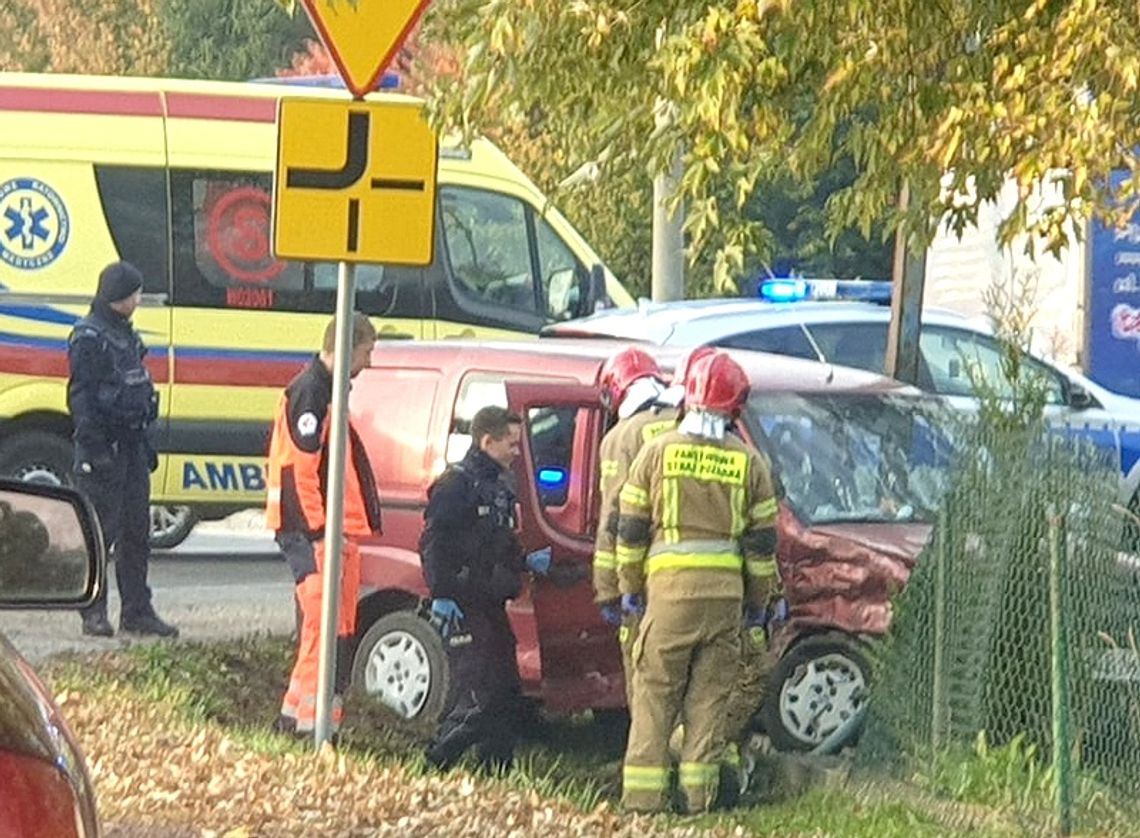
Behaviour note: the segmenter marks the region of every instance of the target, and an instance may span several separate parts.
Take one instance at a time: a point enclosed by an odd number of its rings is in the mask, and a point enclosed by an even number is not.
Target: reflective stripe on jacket
[[[677,427],[678,409],[670,407],[650,407],[616,423],[605,435],[600,445],[599,474],[599,510],[593,562],[593,580],[596,600],[603,603],[620,597],[615,551],[619,511],[618,496],[628,474],[629,468],[644,444]]]
[[[312,540],[324,537],[328,471],[329,411],[332,387],[331,373],[316,357],[286,388],[277,406],[269,450],[267,484],[267,527],[277,531],[302,533]],[[381,532],[380,509],[374,474],[362,442],[349,422],[349,456],[345,465],[344,535],[355,538]]]
[[[731,435],[719,442],[691,436],[674,430],[648,443],[637,456],[619,496],[619,521],[615,554],[621,594],[646,592],[650,599],[706,598],[713,599],[746,597],[751,605],[763,605],[780,585],[775,560],[777,506],[769,462],[763,454]]]

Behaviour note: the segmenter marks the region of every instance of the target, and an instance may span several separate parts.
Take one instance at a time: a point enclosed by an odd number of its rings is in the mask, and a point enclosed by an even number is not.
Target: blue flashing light
[[[258,83],[283,84],[295,86],[344,89],[345,85],[341,77],[334,74],[318,74],[320,75],[298,76],[264,77],[251,80]],[[388,72],[382,73],[373,90],[391,90],[398,89],[400,85],[400,76],[397,72]]]
[[[758,289],[758,295],[765,301],[776,303],[790,303],[804,301],[857,301],[881,304],[889,304],[892,296],[892,283],[888,281],[854,280],[815,280],[776,278],[761,282]]]
[[[770,302],[796,302],[807,298],[808,286],[806,281],[798,279],[771,279],[762,282],[759,288],[759,295],[764,299]]]
[[[567,472],[564,468],[547,466],[539,469],[537,476],[539,487],[544,490],[551,491],[558,490],[564,487],[567,481]]]

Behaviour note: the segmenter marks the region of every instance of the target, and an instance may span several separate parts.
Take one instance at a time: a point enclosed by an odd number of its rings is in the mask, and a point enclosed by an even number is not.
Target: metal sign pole
[[[335,675],[337,635],[343,554],[343,517],[345,486],[344,478],[348,436],[348,401],[350,362],[353,346],[353,322],[355,287],[355,264],[341,261],[339,265],[336,316],[336,344],[331,408],[324,558],[317,699],[314,735],[314,745],[319,750],[331,737],[331,714]]]

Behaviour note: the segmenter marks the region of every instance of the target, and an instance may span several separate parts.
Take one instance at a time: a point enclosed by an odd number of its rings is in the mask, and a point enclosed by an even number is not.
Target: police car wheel
[[[71,485],[72,447],[69,441],[60,436],[45,431],[27,431],[14,435],[0,444],[0,475],[39,484],[60,486]]]
[[[182,543],[189,535],[197,522],[197,516],[189,506],[174,506],[152,505],[150,509],[150,523],[149,544],[154,549],[171,549]]]
[[[827,632],[804,637],[786,651],[773,671],[760,716],[764,729],[776,749],[784,751],[811,751],[856,714],[869,699],[870,667],[858,641],[840,632]]]
[[[426,733],[433,729],[442,714],[448,691],[448,664],[441,638],[431,625],[411,611],[400,611],[382,616],[364,634],[357,647],[353,667],[353,689],[365,700],[388,711],[397,725]]]

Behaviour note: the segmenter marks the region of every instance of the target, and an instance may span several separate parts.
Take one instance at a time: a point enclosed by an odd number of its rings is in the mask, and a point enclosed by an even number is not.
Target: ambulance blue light
[[[567,481],[567,473],[565,469],[557,467],[541,467],[538,472],[538,482],[541,489],[549,491],[558,490],[564,487]]]
[[[888,281],[850,280],[840,280],[770,279],[761,282],[758,291],[759,296],[766,301],[776,303],[787,303],[803,301],[855,301],[890,304],[892,291],[892,283]]]

